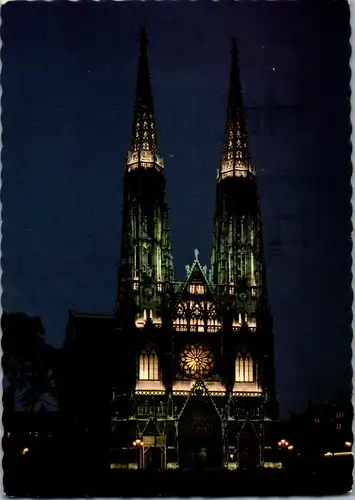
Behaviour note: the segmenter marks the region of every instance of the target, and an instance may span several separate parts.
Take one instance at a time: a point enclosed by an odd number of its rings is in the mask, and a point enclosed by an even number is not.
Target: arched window
[[[250,354],[251,353],[247,353],[244,358],[240,352],[236,357],[235,370],[235,382],[253,382],[254,378],[253,360]]]
[[[158,357],[155,351],[147,352],[143,350],[140,356],[139,369],[139,380],[159,380],[159,366]]]
[[[162,278],[162,254],[160,245],[158,245],[156,251],[156,273],[157,273],[156,277],[157,281],[160,281]]]
[[[252,285],[256,284],[255,283],[255,267],[254,254],[252,250],[250,253],[250,276]]]

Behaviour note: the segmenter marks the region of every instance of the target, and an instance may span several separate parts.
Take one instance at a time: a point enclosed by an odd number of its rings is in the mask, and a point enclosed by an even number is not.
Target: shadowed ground
[[[7,495],[22,496],[52,497],[113,496],[129,497],[186,496],[271,496],[296,495],[336,495],[348,492],[352,487],[352,471],[353,459],[320,465],[308,464],[307,471],[298,470],[290,471],[276,470],[230,471],[223,470],[194,472],[178,471],[151,472],[143,471],[105,471],[101,473],[77,466],[64,466],[43,464],[35,467],[25,461],[16,469],[4,470],[4,487]]]

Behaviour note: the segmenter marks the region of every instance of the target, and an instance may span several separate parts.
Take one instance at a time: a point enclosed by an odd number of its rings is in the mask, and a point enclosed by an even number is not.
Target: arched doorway
[[[222,431],[221,420],[212,402],[206,397],[196,396],[192,396],[187,404],[179,421],[179,464],[181,469],[213,469],[222,467],[223,459]]]

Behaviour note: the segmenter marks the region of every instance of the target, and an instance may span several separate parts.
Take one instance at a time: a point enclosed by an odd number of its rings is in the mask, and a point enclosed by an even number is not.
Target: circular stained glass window
[[[208,375],[214,366],[213,357],[209,349],[202,345],[193,345],[187,347],[181,352],[180,357],[180,365],[186,374],[190,376],[195,377],[199,375]]]

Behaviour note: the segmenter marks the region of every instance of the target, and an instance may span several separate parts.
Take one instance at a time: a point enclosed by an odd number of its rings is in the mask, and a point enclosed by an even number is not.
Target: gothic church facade
[[[145,33],[142,28],[132,136],[125,167],[122,239],[115,315],[107,316],[70,312],[66,340],[70,386],[70,411],[73,427],[89,451],[96,441],[110,468],[185,469],[251,468],[263,465],[265,428],[277,417],[278,410],[274,385],[274,353],[271,315],[269,310],[262,245],[262,228],[255,170],[250,159],[243,107],[237,47],[233,41],[231,53],[231,68],[224,145],[216,179],[216,192],[211,269],[201,265],[197,249],[183,282],[174,282],[163,160],[159,155]]]

